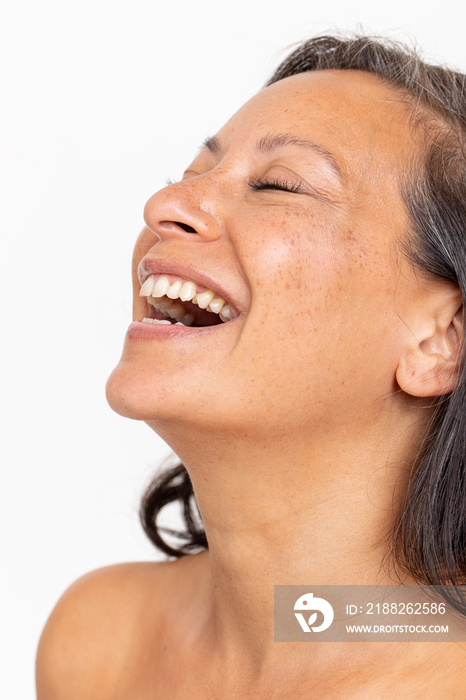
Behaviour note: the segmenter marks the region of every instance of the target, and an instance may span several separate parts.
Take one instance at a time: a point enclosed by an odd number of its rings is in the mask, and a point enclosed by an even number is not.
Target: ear
[[[441,396],[450,392],[456,387],[463,337],[463,303],[461,293],[457,285],[443,285],[441,292],[436,292],[434,300],[430,299],[429,310],[419,314],[414,325],[413,336],[406,346],[396,369],[396,380],[401,389],[412,396],[423,397]]]

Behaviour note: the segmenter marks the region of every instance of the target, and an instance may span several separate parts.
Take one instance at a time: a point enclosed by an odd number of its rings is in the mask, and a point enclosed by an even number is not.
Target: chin
[[[130,387],[128,384],[129,378],[124,375],[128,374],[118,365],[111,373],[107,381],[105,391],[108,404],[115,412],[125,417],[138,420],[142,420],[140,413],[140,405],[138,408],[136,405],[135,397],[131,397]]]
[[[167,423],[185,421],[192,412],[192,405],[186,401],[186,395],[196,395],[195,390],[187,389],[182,377],[174,376],[158,367],[151,372],[143,358],[136,362],[134,357],[127,358],[124,353],[122,359],[109,376],[106,386],[106,394],[107,402],[114,411],[120,415],[135,420]]]
[[[163,395],[158,385],[158,391],[149,390],[147,379],[143,374],[134,372],[134,368],[127,366],[121,361],[110,375],[106,385],[106,394],[107,402],[114,411],[122,416],[132,419],[144,421],[154,419],[164,404]],[[159,411],[154,406],[158,406]]]

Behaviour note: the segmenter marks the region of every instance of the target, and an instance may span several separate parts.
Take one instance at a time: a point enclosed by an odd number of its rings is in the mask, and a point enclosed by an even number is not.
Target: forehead
[[[264,89],[243,106],[223,128],[218,135],[227,146],[237,141],[246,146],[255,139],[260,139],[264,133],[290,133],[298,138],[309,139],[329,151],[335,158],[343,174],[351,180],[352,176],[360,183],[362,179],[384,178],[399,172],[401,167],[412,159],[418,148],[411,122],[412,106],[407,100],[372,74],[350,70],[328,70],[302,73],[282,80]]]

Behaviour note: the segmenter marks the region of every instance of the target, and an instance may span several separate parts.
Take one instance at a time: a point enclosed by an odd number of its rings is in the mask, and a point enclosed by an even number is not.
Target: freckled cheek
[[[274,318],[278,323],[284,315],[287,319],[287,332],[290,333],[294,327],[327,313],[333,301],[333,296],[345,272],[345,263],[338,248],[334,243],[332,234],[322,226],[317,227],[310,222],[297,219],[295,226],[290,226],[290,219],[280,221],[281,226],[275,222],[273,230],[255,237],[254,251],[247,256],[250,261],[254,260],[256,264],[250,268],[255,300],[261,308],[268,307],[274,310]]]

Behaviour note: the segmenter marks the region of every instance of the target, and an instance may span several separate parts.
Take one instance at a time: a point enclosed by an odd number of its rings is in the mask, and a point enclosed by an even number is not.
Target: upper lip
[[[145,256],[141,261],[138,267],[138,277],[141,284],[152,274],[170,274],[175,275],[198,284],[203,287],[210,289],[220,295],[229,305],[234,316],[239,315],[240,312],[230,295],[216,279],[189,264],[162,258]]]

